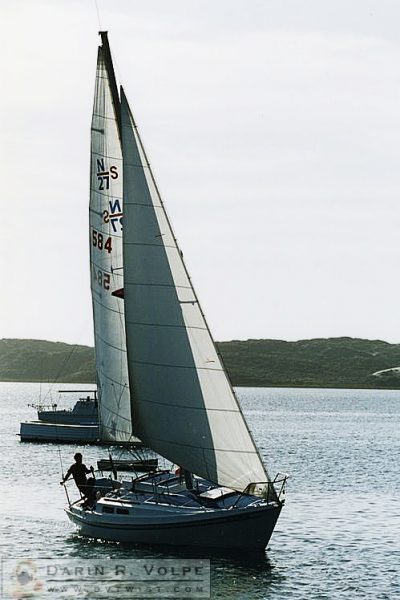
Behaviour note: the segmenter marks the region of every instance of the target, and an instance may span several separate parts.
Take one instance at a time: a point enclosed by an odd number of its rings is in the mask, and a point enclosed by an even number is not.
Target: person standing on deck
[[[71,465],[63,479],[60,483],[62,485],[66,482],[71,475],[74,479],[75,483],[82,495],[86,497],[88,489],[88,484],[86,475],[89,473],[94,473],[94,470],[92,466],[88,469],[85,464],[82,463],[82,453],[77,453],[74,455],[75,463]]]

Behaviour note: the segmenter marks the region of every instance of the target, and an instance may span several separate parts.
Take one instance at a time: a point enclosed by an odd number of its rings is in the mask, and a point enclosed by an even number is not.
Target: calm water
[[[211,556],[212,574],[212,598],[281,600],[361,598],[400,600],[400,442],[400,391],[264,389],[242,388],[238,390],[245,414],[271,474],[280,471],[290,473],[286,503],[265,556],[260,558],[247,557]],[[39,400],[39,384],[0,383],[0,492],[1,553],[5,556],[49,557],[146,558],[179,556],[178,552],[163,552],[98,542],[80,537],[63,514],[65,496],[60,484],[60,455],[56,445],[21,444],[17,435],[20,421],[34,418],[35,412],[26,405]],[[105,451],[97,447],[80,448],[88,465],[105,456]],[[69,465],[77,446],[61,446],[61,457],[64,467]],[[207,558],[207,551],[201,551],[192,555]]]

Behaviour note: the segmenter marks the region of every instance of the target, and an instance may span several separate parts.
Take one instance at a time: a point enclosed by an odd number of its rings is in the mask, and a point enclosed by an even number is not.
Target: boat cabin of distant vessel
[[[82,425],[87,424],[98,424],[98,410],[97,393],[95,389],[92,393],[93,396],[88,395],[79,399],[71,409],[59,409],[57,404],[52,404],[51,406],[37,405],[31,405],[37,409],[38,420],[44,422],[70,424],[78,424]],[[60,393],[82,393],[81,391],[77,392],[69,390],[60,390]]]

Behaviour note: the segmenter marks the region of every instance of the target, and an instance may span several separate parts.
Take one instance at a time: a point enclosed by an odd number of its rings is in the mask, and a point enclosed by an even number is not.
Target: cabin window
[[[129,514],[129,510],[125,508],[117,508],[116,510],[117,514],[125,515]]]
[[[105,506],[107,505],[103,506],[102,511],[104,513],[114,513],[114,508],[110,506]]]

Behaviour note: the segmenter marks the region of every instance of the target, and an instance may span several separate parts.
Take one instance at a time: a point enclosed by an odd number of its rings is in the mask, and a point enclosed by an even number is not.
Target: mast
[[[109,80],[110,87],[112,99],[113,104],[118,128],[118,133],[121,140],[121,118],[120,101],[113,63],[108,38],[108,31],[100,31],[99,34],[101,36],[102,44],[103,55]]]

